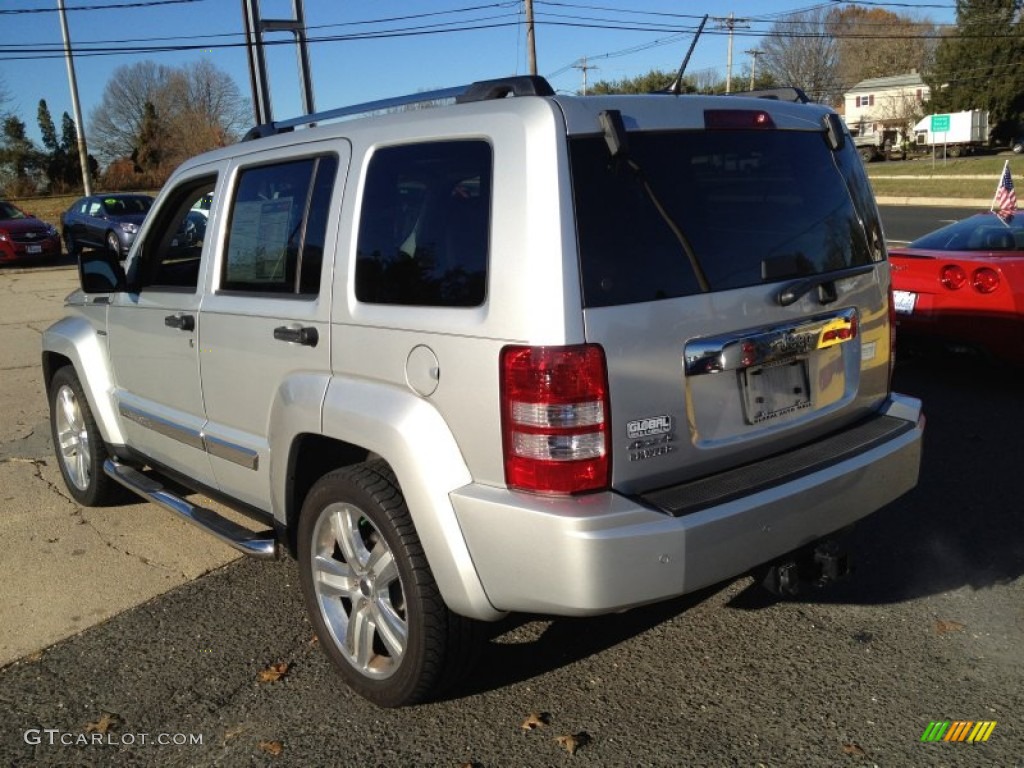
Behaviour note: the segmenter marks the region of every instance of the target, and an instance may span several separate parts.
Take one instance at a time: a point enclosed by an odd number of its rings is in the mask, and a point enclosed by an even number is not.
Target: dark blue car
[[[78,199],[62,216],[62,229],[65,246],[68,253],[75,256],[85,247],[106,249],[120,258],[127,256],[136,235],[153,202],[150,195],[115,193],[88,196]]]

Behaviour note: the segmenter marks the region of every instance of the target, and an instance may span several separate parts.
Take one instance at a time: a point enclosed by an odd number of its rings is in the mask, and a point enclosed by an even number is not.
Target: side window
[[[378,149],[368,164],[359,224],[355,286],[357,300],[369,303],[445,307],[469,307],[482,305],[485,298],[489,243],[492,160],[491,145],[481,140],[424,143]]]
[[[185,181],[165,197],[139,249],[138,258],[131,266],[127,281],[135,288],[161,288],[194,292],[198,286],[202,249],[206,234],[206,218],[192,211],[193,205],[205,195],[211,195],[216,184],[216,175],[211,175]]]
[[[338,164],[335,156],[324,156],[250,168],[241,171],[232,204],[229,230],[219,288],[230,291],[309,295],[318,295],[329,206]]]

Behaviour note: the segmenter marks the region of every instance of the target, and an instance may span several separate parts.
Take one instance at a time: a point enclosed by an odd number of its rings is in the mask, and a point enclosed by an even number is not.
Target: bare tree
[[[802,88],[812,100],[827,103],[837,103],[843,91],[837,76],[839,60],[839,45],[829,28],[835,11],[822,7],[818,7],[811,10],[793,14],[777,21],[770,29],[760,48],[763,54],[760,64],[779,84]]]
[[[145,61],[135,64],[118,67],[106,84],[100,105],[93,110],[88,124],[89,130],[88,144],[93,152],[104,162],[110,162],[118,158],[131,156],[135,149],[147,114],[147,104],[151,104],[158,113],[164,113],[167,106],[165,95],[172,73],[171,69],[151,61]]]
[[[837,75],[844,91],[864,79],[893,76],[927,71],[932,63],[937,42],[937,27],[928,18],[916,19],[879,8],[868,8],[852,5],[835,11],[830,24],[831,33],[839,40],[839,64]]]
[[[184,159],[203,151],[235,142],[249,124],[249,106],[232,78],[206,59],[180,68],[171,68],[147,61],[118,68],[106,85],[101,103],[91,115],[89,146],[107,163],[137,155],[144,133],[147,138],[147,152],[152,148],[154,129],[160,132],[160,172],[166,174]]]

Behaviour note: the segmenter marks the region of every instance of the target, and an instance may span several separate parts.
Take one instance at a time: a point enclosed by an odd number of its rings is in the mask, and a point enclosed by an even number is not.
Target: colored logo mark
[[[931,721],[920,738],[921,742],[937,742],[941,741],[974,743],[987,741],[992,733],[996,725],[996,721]]]

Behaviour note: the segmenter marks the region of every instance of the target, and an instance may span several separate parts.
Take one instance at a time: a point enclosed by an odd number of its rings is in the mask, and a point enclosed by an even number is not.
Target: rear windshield
[[[991,212],[976,215],[954,223],[925,235],[909,244],[909,248],[942,251],[1011,251],[1024,249],[1024,216],[1018,215],[1002,216]]]
[[[876,209],[859,159],[850,146],[839,152],[831,151],[821,132],[759,131],[696,131],[628,134],[630,163],[612,160],[603,137],[580,137],[569,141],[585,306],[594,307],[633,303],[691,295],[702,291],[693,262],[702,269],[711,291],[721,291],[862,265],[884,258],[884,245]]]

